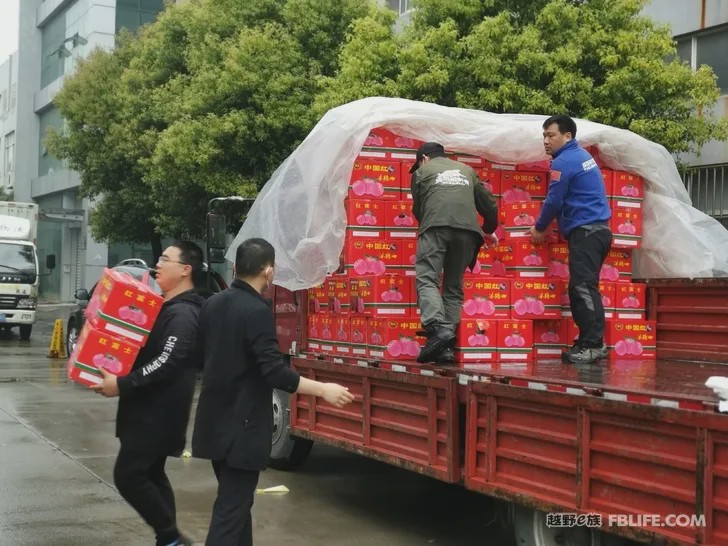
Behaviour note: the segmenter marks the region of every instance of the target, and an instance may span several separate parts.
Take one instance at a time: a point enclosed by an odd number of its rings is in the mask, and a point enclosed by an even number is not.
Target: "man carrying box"
[[[539,217],[531,230],[532,241],[536,244],[544,244],[546,227],[557,217],[559,231],[568,242],[569,260],[569,293],[572,315],[579,328],[579,337],[576,344],[565,353],[564,358],[573,363],[589,363],[608,356],[607,348],[604,343],[605,315],[598,286],[600,270],[608,254],[613,239],[609,224],[611,214],[602,175],[591,155],[579,145],[576,139],[576,124],[570,117],[563,115],[549,117],[543,124],[543,140],[546,153],[552,156],[549,189]]]
[[[198,339],[198,318],[204,299],[193,290],[202,270],[202,251],[195,243],[184,241],[167,247],[156,266],[156,280],[163,292],[164,305],[128,376],[118,377],[99,367],[104,377],[103,382],[90,388],[107,397],[120,396],[117,414],[116,433],[121,445],[114,469],[114,481],[121,495],[155,531],[157,546],[171,546],[192,544],[189,539],[180,534],[177,527],[174,493],[165,472],[167,456],[180,456],[184,448],[186,432],[196,381],[196,370],[201,363]]]

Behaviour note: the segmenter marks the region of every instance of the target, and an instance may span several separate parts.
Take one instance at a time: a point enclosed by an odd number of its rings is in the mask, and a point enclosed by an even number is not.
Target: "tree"
[[[13,190],[7,190],[4,188],[0,187],[0,201],[14,201],[14,195]]]
[[[675,44],[667,28],[639,15],[646,0],[418,0],[412,21],[401,35],[386,33],[382,24],[372,20],[356,25],[341,55],[341,70],[336,77],[322,80],[322,92],[316,104],[319,111],[384,90],[386,94],[447,105],[501,112],[544,114],[565,113],[633,131],[663,145],[673,153],[698,150],[707,140],[728,138],[728,125],[723,121],[695,114],[709,111],[719,96],[715,75],[708,66],[692,72],[688,64],[677,58]],[[363,59],[373,59],[387,70],[364,73],[358,69]],[[367,42],[366,35],[374,26],[379,40]]]

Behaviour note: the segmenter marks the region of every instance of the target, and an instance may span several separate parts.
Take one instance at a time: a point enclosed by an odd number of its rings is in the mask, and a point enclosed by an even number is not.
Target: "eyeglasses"
[[[181,264],[182,265],[190,265],[189,263],[180,261],[174,260],[164,255],[163,255],[159,257],[158,262],[159,263],[168,263],[168,262]]]

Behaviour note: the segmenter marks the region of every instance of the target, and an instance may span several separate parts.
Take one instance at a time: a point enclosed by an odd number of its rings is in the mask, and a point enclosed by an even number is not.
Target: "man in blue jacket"
[[[573,119],[565,115],[558,115],[548,118],[543,125],[544,149],[552,157],[549,190],[539,218],[531,229],[531,236],[534,243],[543,244],[546,229],[556,216],[561,235],[568,241],[569,257],[569,292],[572,315],[579,329],[579,337],[574,346],[564,353],[566,360],[575,363],[590,363],[606,357],[608,352],[604,343],[605,317],[600,293],[598,287],[600,270],[611,246],[612,236],[609,226],[611,215],[603,179],[595,161],[576,141],[576,125]]]

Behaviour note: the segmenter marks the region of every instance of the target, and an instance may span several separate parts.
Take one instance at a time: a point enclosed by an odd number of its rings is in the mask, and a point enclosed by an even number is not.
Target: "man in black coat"
[[[198,318],[204,299],[194,291],[195,282],[202,272],[202,250],[195,244],[187,241],[174,244],[166,249],[158,261],[156,280],[162,290],[165,302],[145,344],[127,376],[119,377],[102,370],[104,381],[92,389],[107,397],[119,396],[116,426],[116,434],[121,444],[114,470],[114,481],[121,495],[155,531],[157,546],[182,545],[192,543],[177,530],[174,493],[165,472],[165,464],[168,456],[180,456],[183,450],[196,381],[196,370],[202,361],[198,343]]]
[[[273,282],[276,251],[264,239],[249,239],[240,244],[236,252],[235,273],[236,278],[231,287],[207,300],[200,315],[199,331],[204,358],[204,368],[192,442],[194,457],[211,460],[218,483],[218,490],[206,544],[210,546],[252,546],[252,529],[251,510],[260,471],[266,468],[272,444],[272,389],[277,388],[292,393],[320,396],[333,405],[341,408],[355,398],[345,387],[332,383],[323,383],[306,379],[288,367],[279,349],[273,313],[261,295]]]

